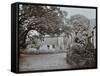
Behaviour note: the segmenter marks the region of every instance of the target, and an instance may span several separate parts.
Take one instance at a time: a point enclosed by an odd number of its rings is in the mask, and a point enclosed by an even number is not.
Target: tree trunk
[[[27,33],[31,30],[27,30],[23,32],[19,35],[19,46],[22,48],[26,48],[26,42],[25,44],[26,40]]]

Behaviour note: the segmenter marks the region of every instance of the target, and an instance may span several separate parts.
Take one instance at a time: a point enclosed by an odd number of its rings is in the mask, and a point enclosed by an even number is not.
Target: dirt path
[[[65,57],[66,59],[66,53],[58,53],[56,54],[46,54],[32,55],[24,55],[20,57],[20,61],[19,70],[22,71],[30,71],[39,70],[43,70],[58,69],[66,69],[71,67],[66,63]]]

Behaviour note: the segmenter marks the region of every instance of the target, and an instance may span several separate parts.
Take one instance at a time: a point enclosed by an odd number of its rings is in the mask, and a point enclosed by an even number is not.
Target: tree
[[[38,49],[39,49],[42,44],[42,39],[40,35],[37,31],[33,30],[30,30],[27,35],[26,44],[28,44],[30,46],[29,49],[30,47],[33,48],[31,47]]]
[[[93,49],[93,45],[88,41],[89,35],[89,29],[90,23],[89,19],[84,16],[80,15],[75,15],[73,16],[72,16],[70,21],[71,21],[72,26],[73,24],[73,28],[75,35],[74,40],[72,44],[73,44],[71,48],[67,53],[67,59],[66,57],[67,62],[76,67],[83,67],[81,68],[86,67],[95,67],[96,66],[95,62],[96,64],[96,56],[95,58],[96,54],[95,49]]]
[[[75,32],[82,32],[88,30],[88,29],[90,25],[90,20],[84,16],[79,14],[71,16],[70,21],[73,26],[74,33]]]
[[[62,32],[64,32],[67,37],[70,36],[71,36],[72,28],[70,23],[70,19],[68,18],[67,17],[68,14],[67,11],[62,11],[62,15],[63,25],[61,26]]]
[[[62,24],[63,26],[63,22],[61,18],[62,17],[62,13],[60,9],[60,8],[53,6],[42,6],[38,5],[40,6],[32,5],[19,5],[19,43],[20,47],[21,47],[25,48],[26,46],[25,42],[27,34],[30,30],[35,30],[39,32],[39,33],[43,35],[48,34],[54,34],[59,32],[59,28]]]

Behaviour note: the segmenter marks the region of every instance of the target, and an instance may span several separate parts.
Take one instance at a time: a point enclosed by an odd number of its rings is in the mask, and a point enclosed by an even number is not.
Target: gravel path
[[[66,53],[58,53],[56,54],[46,54],[32,55],[22,55],[20,56],[20,60],[19,64],[20,62],[19,66],[19,70],[22,71],[30,71],[39,70],[43,70],[58,69],[66,69],[71,67],[67,64],[65,58],[66,60]]]

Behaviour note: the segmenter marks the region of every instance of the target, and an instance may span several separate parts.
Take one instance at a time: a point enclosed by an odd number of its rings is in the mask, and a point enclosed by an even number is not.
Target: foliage
[[[40,6],[30,5],[19,5],[19,43],[21,47],[26,47],[25,45],[25,41],[27,34],[30,30],[34,30],[38,31],[41,35],[50,34],[58,34],[60,33],[59,28],[62,24],[63,25],[62,17],[63,17],[62,11],[61,11],[59,7],[51,6],[44,6],[38,5]]]
[[[27,45],[31,45],[31,49],[32,47],[35,48],[39,49],[39,48],[42,44],[43,37],[37,32],[35,31],[34,33],[34,30],[31,30],[31,32],[29,31],[27,35],[26,42]]]
[[[92,49],[88,47],[83,46],[79,44],[74,44],[76,45],[73,45],[69,51],[67,53],[67,62],[73,66],[77,67],[81,67],[79,68],[84,67],[95,67],[96,65],[96,50],[92,48]],[[90,45],[90,44],[89,43],[89,45]]]
[[[89,37],[90,36],[88,32],[89,32],[89,24],[90,26],[89,22],[89,18],[88,20],[85,16],[79,15],[76,15],[72,16],[70,20],[72,25],[73,25],[73,29],[75,33],[75,35],[74,40],[70,49],[68,50],[67,55],[67,59],[66,59],[68,63],[69,63],[73,66],[78,67],[83,67],[81,68],[86,67],[95,67],[96,65],[96,51],[93,47],[93,44],[91,44]]]
[[[88,30],[88,29],[90,25],[90,20],[84,16],[79,14],[71,16],[70,21],[73,26],[73,30],[76,32],[82,32]]]

